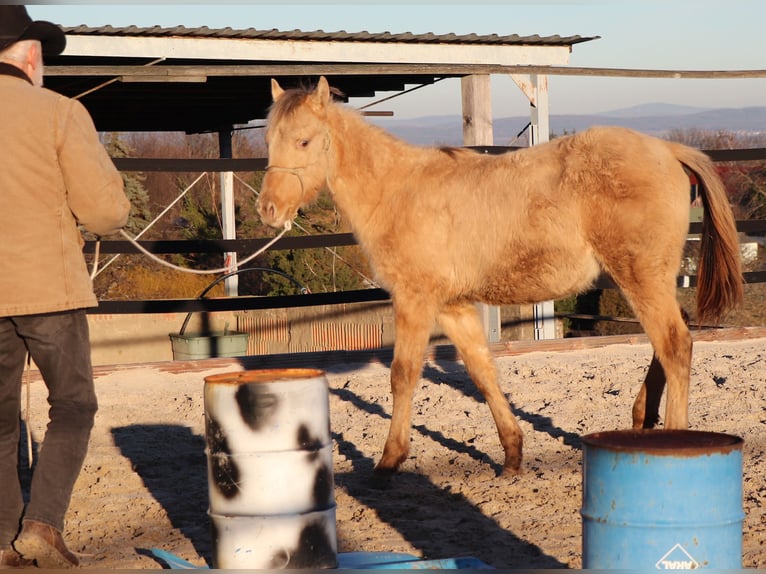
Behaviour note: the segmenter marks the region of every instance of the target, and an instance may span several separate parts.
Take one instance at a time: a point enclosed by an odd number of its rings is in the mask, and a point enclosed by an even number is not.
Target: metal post
[[[549,113],[549,102],[548,79],[546,75],[532,74],[528,75],[518,74],[510,74],[511,77],[530,101],[530,145],[537,145],[549,141],[550,134]],[[556,335],[554,311],[554,301],[546,301],[533,305],[533,311],[535,340],[554,339]]]
[[[465,145],[494,145],[491,100],[491,84],[489,75],[472,75],[461,78],[463,122],[463,140]],[[500,307],[483,304],[476,304],[489,343],[495,343],[500,341],[501,330]]]
[[[535,102],[531,103],[530,128],[530,145],[536,145],[548,142],[550,137],[548,87],[547,75],[531,75],[531,80],[535,93]],[[533,309],[535,336],[535,340],[548,340],[556,338],[554,307],[554,301],[546,301],[535,304]]]
[[[234,186],[233,171],[220,172],[221,201],[222,209],[222,225],[223,239],[236,239],[235,207],[233,190]],[[219,156],[223,159],[232,158],[232,128],[219,131]],[[226,296],[233,297],[238,296],[238,276],[234,275],[224,280]],[[237,258],[236,252],[225,252],[224,257],[224,266],[230,271],[236,270]]]

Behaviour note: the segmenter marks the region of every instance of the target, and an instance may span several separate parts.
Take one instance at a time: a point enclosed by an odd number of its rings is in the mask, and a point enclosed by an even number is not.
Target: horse
[[[724,188],[708,156],[699,150],[618,127],[595,127],[536,146],[493,156],[462,148],[414,146],[365,121],[358,112],[335,100],[324,76],[313,88],[283,89],[275,79],[271,83],[273,102],[267,117],[266,140],[269,160],[256,208],[263,223],[275,227],[288,226],[299,210],[327,188],[370,262],[378,282],[389,292],[394,310],[395,338],[390,374],[393,409],[388,436],[374,473],[387,476],[397,471],[408,455],[412,400],[435,319],[453,343],[471,379],[483,395],[493,417],[504,453],[503,476],[521,472],[523,434],[499,385],[494,361],[475,304],[518,305],[562,298],[588,290],[604,271],[624,293],[653,347],[652,362],[632,408],[633,428],[653,428],[659,421],[659,400],[667,385],[664,428],[687,429],[692,337],[676,296],[676,280],[689,227],[690,172],[696,174],[705,212],[702,229],[696,307],[699,322],[717,322],[743,300],[743,285],[738,238],[733,213]]]

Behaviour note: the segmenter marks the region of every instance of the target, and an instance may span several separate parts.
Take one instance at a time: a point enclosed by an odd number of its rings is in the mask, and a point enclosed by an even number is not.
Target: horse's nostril
[[[269,220],[273,220],[276,213],[276,209],[274,203],[269,201],[265,202],[259,201],[257,205],[257,210],[260,216],[264,219]]]

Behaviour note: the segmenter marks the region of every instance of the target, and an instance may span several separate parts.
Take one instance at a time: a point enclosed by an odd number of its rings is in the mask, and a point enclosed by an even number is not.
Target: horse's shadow
[[[457,353],[452,346],[436,347],[434,359],[425,363],[422,373],[422,378],[436,385],[445,384],[482,404],[487,402],[472,382],[464,367],[458,361]],[[567,431],[555,425],[551,418],[526,411],[511,404],[512,413],[519,419],[531,424],[536,432],[544,432],[556,439],[562,439],[567,446],[580,450],[582,443],[580,434]],[[440,433],[421,426],[412,426],[416,431],[457,452],[467,454],[479,462],[487,463],[487,455],[471,447],[445,437]],[[333,391],[342,398],[356,403],[357,407],[371,414],[377,414],[390,419],[390,415],[377,405],[368,404],[354,398],[346,390]],[[497,465],[494,470],[501,471],[501,466]]]
[[[461,495],[446,491],[433,484],[427,477],[412,473],[400,473],[385,483],[376,482],[373,473],[374,460],[363,455],[353,443],[345,440],[342,433],[333,433],[340,453],[354,464],[354,472],[336,474],[335,483],[353,497],[374,510],[381,520],[390,525],[427,558],[448,558],[444,554],[446,547],[451,557],[471,556],[490,563],[491,558],[471,544],[464,535],[465,531],[480,532],[490,544],[482,544],[484,548],[503,548],[508,560],[502,567],[523,567],[527,558],[534,556],[537,562],[543,561],[543,568],[565,568],[564,564],[552,557],[542,556],[538,548],[500,527]],[[115,443],[140,477],[154,498],[163,506],[173,527],[177,529],[190,541],[198,555],[210,564],[212,549],[207,511],[208,501],[206,460],[203,437],[193,434],[187,427],[156,424],[119,427],[112,430]],[[484,464],[488,464],[487,456],[469,446],[447,440],[450,447],[480,459]],[[418,431],[439,440],[438,433],[417,426]],[[373,412],[381,407],[367,404],[366,409]],[[388,487],[383,501],[379,490]],[[447,519],[444,515],[443,508],[451,509]],[[342,398],[349,400],[353,396],[345,393]]]
[[[423,371],[423,378],[435,384],[446,384],[479,402],[485,404],[484,398],[472,382],[462,365],[455,362],[456,358],[450,356],[442,360],[437,359],[432,363],[426,364]],[[511,401],[510,405],[513,413],[517,418],[531,424],[536,432],[544,432],[556,439],[562,439],[564,444],[577,450],[581,449],[582,443],[580,434],[567,431],[555,425],[552,418],[529,412],[517,407]]]
[[[499,475],[503,469],[502,464],[493,462],[487,454],[477,448],[463,442],[447,437],[439,431],[431,429],[424,425],[413,425],[412,430],[432,440],[436,443],[454,452],[466,455],[480,463],[488,465]],[[335,395],[342,400],[351,403],[359,410],[388,419],[392,417],[381,406],[364,400],[348,389],[331,389],[330,393]]]
[[[354,471],[335,475],[335,482],[351,496],[375,511],[380,520],[390,525],[427,558],[434,559],[471,556],[492,565],[493,559],[489,549],[503,548],[503,568],[523,568],[529,565],[529,557],[534,557],[540,568],[557,569],[568,567],[552,556],[546,555],[536,546],[503,529],[493,520],[485,515],[462,495],[438,487],[425,476],[416,473],[402,472],[388,479],[376,481],[373,477],[373,460],[361,453],[353,443],[345,440],[342,433],[334,433],[333,437],[337,444],[341,455],[352,461]],[[475,544],[477,534],[483,539],[480,549]],[[382,502],[380,488],[387,489]],[[443,509],[449,509],[448,515]],[[449,555],[445,556],[445,548]]]
[[[178,425],[156,424],[136,424],[112,429],[114,442],[124,456],[131,461],[132,466],[152,495],[165,510],[172,526],[180,531],[192,544],[199,555],[205,558],[208,563],[211,555],[211,537],[207,512],[208,502],[207,466],[204,437],[193,434],[189,428]]]
[[[355,471],[335,475],[336,485],[345,489],[348,494],[374,510],[381,520],[389,524],[426,557],[447,558],[442,554],[447,547],[451,556],[471,556],[491,562],[461,534],[468,530],[483,533],[486,540],[491,541],[485,548],[504,548],[509,559],[502,567],[524,567],[527,558],[533,555],[542,568],[562,568],[567,567],[553,557],[541,555],[540,549],[503,529],[462,496],[439,488],[425,476],[406,472],[395,475],[387,485],[385,501],[381,501],[380,491],[381,483],[375,481],[373,473],[374,461],[360,452],[353,443],[345,440],[342,433],[333,433],[340,453],[353,463]],[[204,437],[193,434],[188,427],[163,424],[144,424],[112,428],[114,441],[154,497],[164,508],[172,525],[190,541],[198,555],[210,563],[212,548],[207,510],[208,504],[207,469]],[[480,402],[485,402],[460,364],[455,364],[453,355],[442,353],[424,367],[423,377],[435,384],[447,384]],[[413,430],[455,452],[464,454],[500,473],[503,466],[474,446],[450,438],[424,425],[414,425]],[[564,443],[580,449],[580,436],[557,428],[549,418],[513,408],[516,416],[531,423],[537,431],[546,432],[555,437],[564,437]],[[365,401],[348,389],[330,389],[330,393],[363,411],[389,420],[390,415],[379,405]],[[433,508],[439,520],[428,520]],[[327,371],[343,371],[349,367],[334,367]],[[450,507],[449,518],[445,520],[443,510]]]

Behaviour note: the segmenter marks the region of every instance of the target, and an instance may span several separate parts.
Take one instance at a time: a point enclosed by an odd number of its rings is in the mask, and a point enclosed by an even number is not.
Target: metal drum
[[[272,369],[236,372],[206,377],[204,391],[210,515],[213,538],[213,567],[217,569],[274,569],[335,568],[337,564],[337,542],[327,380],[322,371],[311,369]]]
[[[744,516],[742,504],[742,438],[724,434],[679,430],[630,430],[595,433],[583,437],[583,502],[582,506],[583,534],[583,569],[693,569],[697,568],[742,569],[742,524]]]

